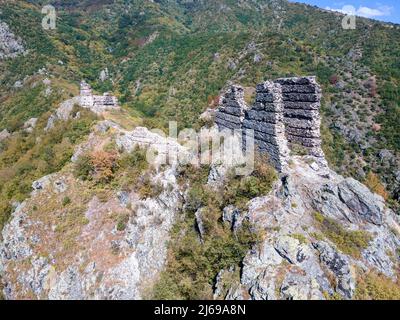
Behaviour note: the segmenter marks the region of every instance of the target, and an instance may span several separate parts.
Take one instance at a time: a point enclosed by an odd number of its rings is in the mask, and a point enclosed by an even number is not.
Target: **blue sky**
[[[400,0],[354,0],[289,0],[292,2],[300,2],[318,6],[322,8],[336,10],[342,10],[346,12],[354,10],[355,14],[357,15],[384,21],[400,23]]]

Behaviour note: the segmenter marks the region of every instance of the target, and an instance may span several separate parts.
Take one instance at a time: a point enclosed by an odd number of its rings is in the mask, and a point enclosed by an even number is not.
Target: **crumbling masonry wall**
[[[320,126],[321,122],[319,110],[322,93],[320,86],[316,82],[315,77],[303,77],[301,78],[287,78],[277,79],[275,83],[280,84],[282,92],[284,107],[284,116],[285,132],[289,143],[293,143],[301,145],[306,149],[307,153],[320,159],[321,161],[325,159],[321,146]]]
[[[221,130],[225,128],[233,130],[236,129],[242,129],[242,124],[245,117],[245,113],[248,107],[247,106],[244,99],[244,90],[242,87],[233,85],[227,91],[221,98],[219,102],[219,108],[216,113],[215,121],[218,126]]]
[[[247,106],[244,100],[244,89],[239,86],[232,86],[220,100],[220,106],[216,113],[216,123],[220,130],[227,129],[242,129],[244,141],[246,137],[246,129],[254,130],[254,141],[260,152],[268,154],[271,162],[279,171],[284,171],[290,155],[290,149],[293,144],[301,145],[308,155],[315,157],[319,164],[326,166],[324,154],[321,148],[320,125],[320,117],[319,113],[321,96],[321,89],[314,77],[283,78],[272,81],[267,81],[257,85],[255,102],[251,107]]]
[[[81,107],[90,108],[93,112],[97,113],[101,113],[105,111],[118,108],[118,102],[117,98],[113,96],[108,93],[104,93],[102,96],[94,95],[92,94],[92,90],[89,84],[83,81],[82,81],[80,85],[80,94],[79,98]]]

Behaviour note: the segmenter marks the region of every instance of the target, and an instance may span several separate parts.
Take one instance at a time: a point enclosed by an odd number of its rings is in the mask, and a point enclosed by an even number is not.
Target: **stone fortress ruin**
[[[92,109],[91,110],[96,113],[100,113],[107,110],[114,109],[118,107],[118,101],[116,97],[109,94],[110,93],[105,93],[101,96],[93,95],[92,90],[89,84],[84,81],[80,82],[80,90],[79,103],[81,107]]]
[[[281,78],[274,81],[267,81],[257,85],[255,103],[249,107],[244,100],[244,88],[233,84],[220,99],[220,105],[216,112],[216,117],[215,121],[219,129],[242,130],[242,139],[245,143],[246,129],[254,130],[254,141],[255,145],[261,153],[267,153],[272,164],[281,172],[285,171],[291,152],[295,147],[300,145],[303,153],[313,157],[320,167],[328,167],[321,146],[320,125],[321,121],[319,112],[321,96],[321,88],[317,83],[315,77],[295,77],[291,78]]]
[[[81,81],[80,86],[80,95],[67,100],[62,102],[56,111],[49,118],[45,130],[49,130],[54,127],[55,122],[60,120],[66,121],[71,118],[71,114],[73,113],[74,106],[77,105],[83,108],[86,108],[99,115],[100,115],[106,111],[115,110],[119,110],[118,99],[114,96],[110,95],[109,93],[105,93],[101,96],[93,95],[92,90],[90,85],[84,81]],[[79,116],[80,112],[74,116]]]

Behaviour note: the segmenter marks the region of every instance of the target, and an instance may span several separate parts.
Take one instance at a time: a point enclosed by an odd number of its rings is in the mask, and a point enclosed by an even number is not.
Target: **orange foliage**
[[[386,200],[388,199],[388,194],[380,180],[378,176],[372,172],[369,172],[367,175],[365,183],[367,187],[369,187],[371,191],[381,196]]]
[[[117,153],[113,151],[112,152],[100,151],[94,151],[90,156],[90,161],[94,171],[94,175],[97,181],[102,182],[109,182],[114,177],[114,173],[117,166],[116,162],[117,158]]]

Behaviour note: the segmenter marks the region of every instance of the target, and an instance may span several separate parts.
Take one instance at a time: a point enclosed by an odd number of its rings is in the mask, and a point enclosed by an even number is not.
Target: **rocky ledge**
[[[351,178],[344,178],[331,170],[328,175],[321,175],[318,166],[307,157],[293,157],[290,161],[287,175],[283,176],[268,196],[254,199],[249,204],[249,210],[240,214],[239,220],[248,219],[265,237],[262,243],[251,250],[244,259],[239,283],[231,284],[226,288],[222,275],[232,273],[232,270],[221,270],[215,286],[217,298],[234,299],[264,299],[268,300],[281,299],[328,299],[334,297],[344,299],[354,299],[357,292],[358,281],[367,274],[372,273],[381,274],[396,283],[399,263],[400,232],[399,217],[392,211],[386,207],[383,198],[370,192],[363,184]]]

